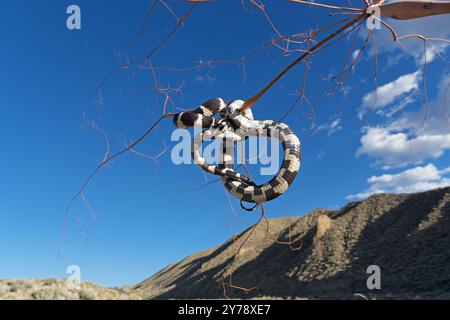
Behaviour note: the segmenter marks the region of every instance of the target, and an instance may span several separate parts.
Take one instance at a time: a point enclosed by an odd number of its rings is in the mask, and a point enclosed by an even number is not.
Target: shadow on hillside
[[[450,192],[448,188],[410,196],[400,202],[390,210],[367,222],[358,237],[356,244],[352,246],[347,254],[351,259],[351,263],[344,269],[337,267],[335,261],[330,261],[330,253],[333,249],[332,238],[325,236],[319,240],[314,238],[315,228],[310,229],[302,239],[304,247],[299,251],[291,251],[288,246],[277,244],[271,245],[260,253],[256,259],[249,261],[238,268],[233,275],[234,283],[246,287],[256,286],[259,288],[247,294],[240,290],[229,290],[229,296],[237,298],[248,298],[260,296],[276,297],[347,298],[353,297],[354,293],[373,294],[415,297],[415,295],[435,297],[441,292],[450,293],[450,201],[434,215],[437,204]],[[155,298],[159,299],[174,298],[224,298],[220,280],[211,278],[220,273],[231,263],[231,258],[205,273],[194,275],[200,269],[202,264],[212,259],[228,247],[231,243],[226,243],[210,255],[191,262],[189,269],[172,283],[176,287]],[[366,270],[369,265],[378,265],[381,269],[381,290],[369,291],[366,286],[367,275]],[[314,267],[317,274],[309,274],[307,266],[311,267],[312,255],[317,259],[317,252],[321,252],[318,263]],[[351,206],[334,218],[336,223],[347,214],[355,214]],[[344,230],[346,234],[353,234],[351,223]],[[327,276],[321,277],[316,275],[325,271]],[[288,233],[287,229],[282,236],[287,239]]]
[[[153,276],[151,280],[158,280],[158,278],[163,278],[178,267],[181,267],[176,272],[181,274],[172,281],[168,283],[164,283],[164,287],[173,287],[173,288],[152,298],[155,299],[201,298],[216,297],[223,297],[223,289],[222,285],[215,285],[219,279],[214,279],[217,275],[222,273],[232,261],[231,257],[206,272],[198,273],[201,269],[203,264],[215,259],[231,245],[232,241],[228,241],[219,246],[212,252],[205,256],[194,259],[185,265],[185,259],[162,270]],[[136,289],[145,286],[148,280],[146,280],[135,287]],[[210,285],[204,285],[206,280]],[[249,227],[244,233],[250,229]]]
[[[369,275],[366,272],[368,266],[377,265],[381,268],[382,282],[382,289],[377,294],[413,295],[439,291],[450,292],[450,204],[446,204],[442,211],[442,216],[424,230],[418,230],[420,223],[427,219],[429,213],[433,211],[434,207],[446,194],[445,190],[430,192],[428,198],[420,194],[414,195],[399,204],[373,222],[369,222],[361,234],[356,245],[352,249],[350,255],[353,259],[353,263],[345,270],[327,278],[299,281],[298,276],[301,272],[293,272],[293,265],[289,260],[297,253],[290,253],[279,266],[278,272],[271,276],[276,278],[263,287],[259,293],[267,296],[328,297],[349,297],[356,293],[374,293],[367,289],[366,282]],[[270,261],[270,257],[279,249],[272,247],[261,254],[255,261],[251,261],[236,272],[236,280],[241,275],[261,265],[260,261]],[[312,245],[305,247],[306,251],[291,260],[301,270],[302,264],[308,261],[307,256],[312,252]],[[321,241],[324,246],[333,244]],[[325,261],[324,267],[331,267]]]
[[[450,290],[450,220],[450,201],[441,210],[442,216],[430,221],[427,228],[419,230],[421,223],[428,220],[436,205],[448,193],[448,189],[430,192],[426,198],[421,194],[413,195],[383,215],[373,222],[368,224],[359,237],[357,245],[351,250],[351,256],[356,258],[350,267],[330,278],[312,281],[299,287],[298,296],[303,293],[316,295],[337,297],[351,295],[355,293],[391,295],[395,297],[409,297],[420,296],[424,297],[428,294],[435,296],[442,292],[449,294]],[[367,289],[366,281],[369,276],[366,272],[369,265],[378,265],[381,270],[381,290],[372,291]]]

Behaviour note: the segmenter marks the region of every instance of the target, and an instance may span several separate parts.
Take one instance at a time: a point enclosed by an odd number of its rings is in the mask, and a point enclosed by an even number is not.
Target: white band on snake
[[[275,199],[284,193],[293,182],[298,173],[301,163],[301,144],[299,139],[291,129],[286,124],[270,120],[259,121],[254,119],[251,110],[247,109],[241,114],[240,109],[245,101],[235,100],[226,104],[222,98],[215,98],[204,103],[197,109],[177,114],[174,118],[174,124],[179,128],[187,128],[196,126],[206,129],[192,140],[192,155],[197,165],[207,172],[220,176],[224,185],[229,192],[242,201],[258,204]],[[245,139],[250,136],[266,136],[270,138],[278,138],[282,144],[284,155],[282,164],[276,175],[269,181],[261,185],[257,185],[248,177],[236,171],[233,164],[234,143]],[[219,161],[220,165],[208,164],[200,153],[202,142],[212,139],[220,139],[223,149]],[[214,118],[213,115],[220,115],[220,118]]]

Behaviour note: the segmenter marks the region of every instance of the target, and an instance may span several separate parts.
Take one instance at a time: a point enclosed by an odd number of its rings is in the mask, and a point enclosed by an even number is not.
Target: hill
[[[233,258],[238,248],[251,232],[250,228],[221,245],[190,256],[179,262],[169,266],[137,285],[135,289],[146,299],[224,298],[223,279],[228,283],[230,271],[233,265],[233,285],[255,289],[247,293],[240,289],[226,288],[227,295],[234,298],[333,298],[347,299],[355,298],[355,294],[361,294],[368,298],[450,298],[450,187],[421,193],[396,195],[386,194],[375,195],[364,201],[350,203],[339,211],[318,209],[305,216],[271,219],[266,223],[259,224],[233,264]],[[368,277],[367,268],[372,265],[378,265],[381,271],[381,290],[369,290],[366,284]],[[301,246],[300,250],[293,250],[279,241],[288,241],[290,236],[294,247]]]

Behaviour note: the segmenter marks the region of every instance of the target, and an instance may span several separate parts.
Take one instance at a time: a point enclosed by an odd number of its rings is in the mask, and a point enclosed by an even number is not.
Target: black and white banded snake
[[[177,128],[199,127],[205,129],[193,139],[191,152],[196,164],[200,166],[204,171],[220,176],[225,188],[233,195],[241,201],[241,206],[247,210],[252,210],[261,203],[272,200],[280,196],[290,187],[298,173],[301,162],[301,144],[299,139],[287,124],[270,120],[259,121],[254,119],[250,108],[241,113],[241,107],[245,102],[237,99],[227,104],[222,98],[216,98],[207,101],[195,110],[177,113],[172,120]],[[277,173],[271,180],[261,185],[257,185],[248,177],[243,175],[235,170],[233,164],[233,157],[234,143],[250,136],[266,136],[270,138],[277,137],[282,144],[284,155],[282,164]],[[207,164],[200,151],[203,142],[211,139],[221,139],[223,151],[220,156],[220,165]],[[243,207],[242,202],[256,203],[254,207],[250,209]],[[214,118],[217,114],[220,118]]]

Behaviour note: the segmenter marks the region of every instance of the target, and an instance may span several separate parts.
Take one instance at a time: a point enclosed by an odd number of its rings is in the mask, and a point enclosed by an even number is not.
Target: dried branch
[[[410,1],[392,2],[379,5],[382,16],[394,19],[401,20],[407,20],[430,16],[436,15],[449,14],[450,12],[450,1],[431,1],[418,0],[414,1]]]
[[[344,7],[331,5],[319,3],[316,3],[311,1],[295,0],[289,0],[289,1],[297,3],[320,7],[334,10],[338,10],[349,11],[358,12],[360,13],[364,11],[363,9],[350,7]]]
[[[276,82],[280,79],[291,69],[308,56],[318,50],[322,46],[329,41],[337,36],[348,28],[352,26],[362,20],[367,18],[370,15],[363,13],[357,17],[335,31],[319,42],[308,51],[303,54],[298,58],[291,63],[257,94],[249,99],[245,101],[240,111],[243,112],[254,105]]]

